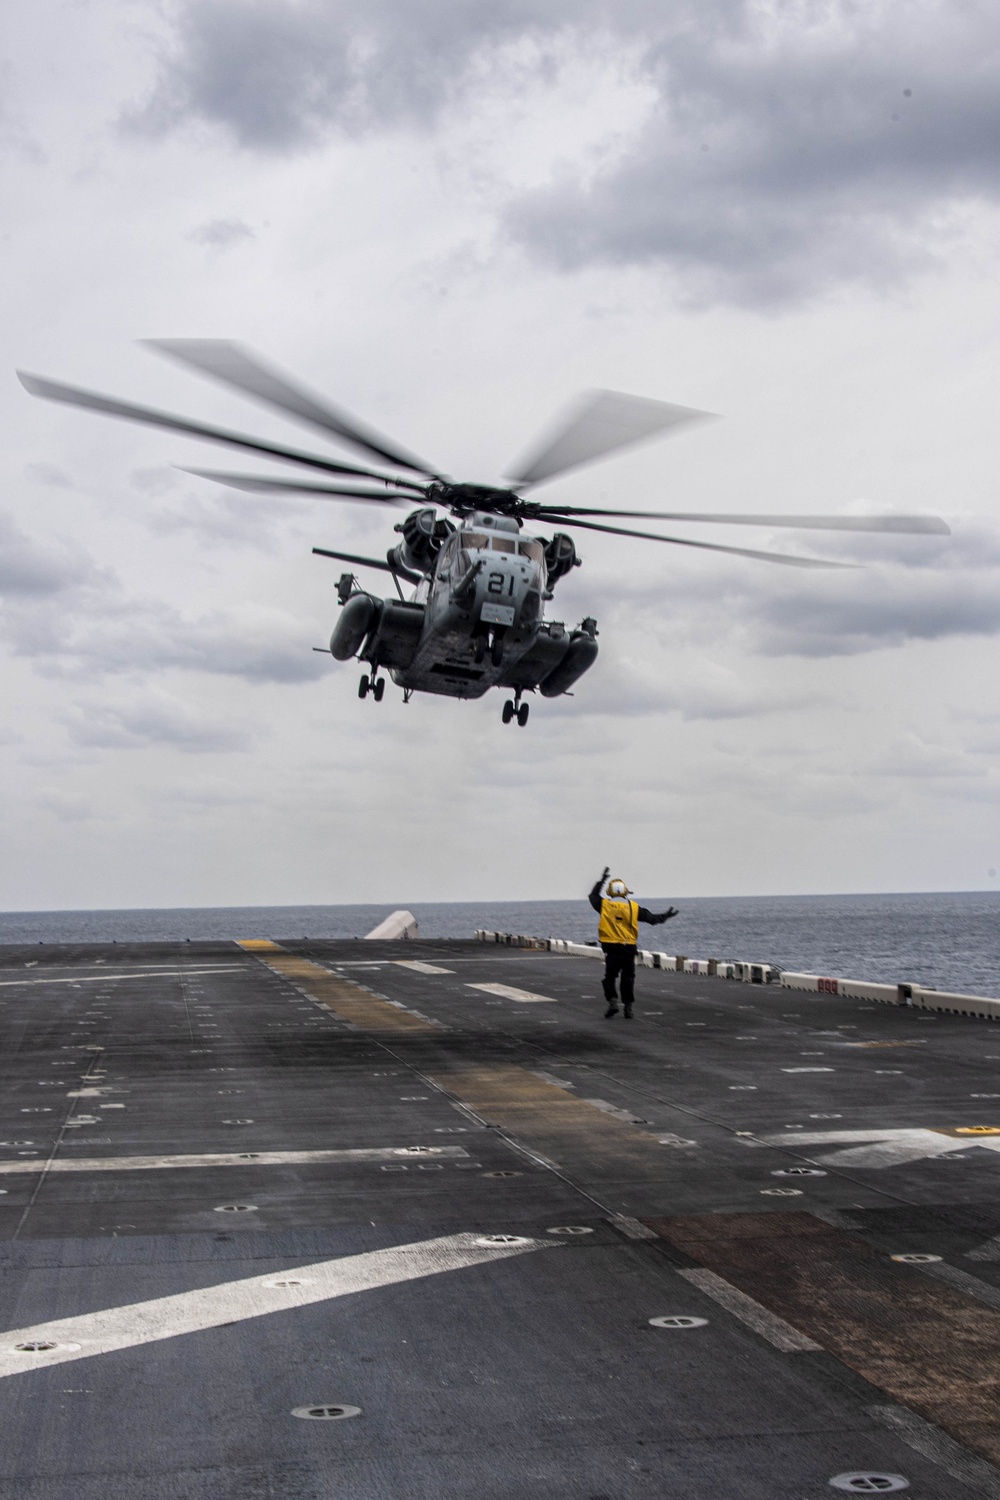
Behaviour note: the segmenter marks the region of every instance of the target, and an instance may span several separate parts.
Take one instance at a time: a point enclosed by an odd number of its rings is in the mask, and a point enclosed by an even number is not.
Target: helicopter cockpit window
[[[459,533],[462,547],[468,551],[479,550],[486,550],[489,546],[489,538],[483,534],[463,531]]]
[[[522,540],[518,542],[518,551],[521,556],[526,557],[537,563],[543,562],[544,558],[544,549],[541,542],[534,540]]]
[[[439,575],[447,571],[457,556],[459,544],[457,536],[452,535],[442,548],[438,558],[437,571]]]
[[[502,552],[516,555],[517,549],[517,543],[514,538],[494,535],[492,539],[492,549],[498,552]]]

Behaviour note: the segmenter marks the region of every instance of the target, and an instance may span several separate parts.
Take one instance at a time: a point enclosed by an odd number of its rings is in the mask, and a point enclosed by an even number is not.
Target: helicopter
[[[17,376],[31,395],[220,444],[321,473],[323,481],[199,469],[184,471],[251,494],[297,495],[390,507],[416,506],[394,529],[402,539],[380,559],[315,546],[317,555],[392,575],[397,597],[383,598],[361,586],[354,572],[342,573],[337,586],[340,614],[325,652],[341,662],[356,658],[365,664],[358,697],[382,701],[388,675],[408,703],[416,692],[477,700],[493,687],[512,694],[503,704],[502,722],[526,725],[529,714],[528,692],[552,699],[568,693],[598,658],[597,621],[588,615],[574,629],[544,616],[558,582],[582,563],[574,539],[567,531],[535,534],[554,525],[718,552],[800,568],[841,568],[854,566],[825,559],[717,544],[606,523],[610,518],[869,532],[950,534],[945,521],[933,516],[765,515],[650,511],[548,504],[523,493],[580,466],[642,441],[711,419],[709,412],[609,390],[587,392],[508,473],[506,487],[456,482],[356,419],[290,380],[239,345],[225,340],[165,339],[142,341],[147,347],[352,447],[380,468],[360,467],[22,372]]]

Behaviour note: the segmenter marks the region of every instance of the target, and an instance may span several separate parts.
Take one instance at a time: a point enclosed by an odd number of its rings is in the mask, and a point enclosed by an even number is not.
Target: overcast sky
[[[995,889],[1000,861],[1000,426],[1000,10],[983,0],[800,0],[795,4],[662,0],[34,0],[9,14],[0,72],[4,468],[0,505],[2,840],[0,906],[7,909],[569,897],[586,890],[606,862],[645,895]],[[601,657],[570,698],[534,701],[527,729],[500,725],[501,698],[358,701],[359,667],[316,654],[335,624],[337,564],[310,555],[311,545],[384,552],[392,523],[359,505],[239,496],[177,471],[218,458],[206,445],[32,400],[15,381],[14,366],[281,440],[303,443],[302,430],[137,346],[143,337],[234,337],[457,477],[493,483],[557,409],[582,388],[607,387],[700,407],[725,417],[552,483],[549,500],[714,511],[919,511],[944,515],[953,538],[883,538],[688,526],[691,537],[863,562],[862,571],[812,572],[583,533],[583,567],[557,589],[554,618],[599,618]]]

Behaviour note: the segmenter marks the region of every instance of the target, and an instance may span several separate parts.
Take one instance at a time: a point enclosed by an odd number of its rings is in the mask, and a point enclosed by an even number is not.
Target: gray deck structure
[[[635,1020],[604,1020],[597,965],[589,960],[459,942],[362,943],[279,940],[280,946],[248,949],[229,942],[0,949],[0,1020],[4,1041],[0,1165],[3,1304],[0,1343],[0,1498],[27,1500],[631,1500],[819,1500],[843,1474],[903,1476],[917,1500],[1000,1499],[1000,1032],[987,1022],[686,975],[640,971]]]

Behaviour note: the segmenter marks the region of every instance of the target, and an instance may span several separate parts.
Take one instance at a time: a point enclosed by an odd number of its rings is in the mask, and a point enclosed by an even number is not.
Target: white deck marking
[[[783,1352],[803,1352],[821,1350],[821,1346],[724,1279],[706,1268],[680,1269],[677,1274],[706,1294],[752,1330]]]
[[[633,1240],[656,1240],[658,1237],[655,1232],[635,1218],[630,1216],[617,1214],[609,1217],[609,1222],[629,1238]]]
[[[521,1003],[558,1003],[553,997],[549,997],[500,983],[467,983],[466,987],[482,991]]]
[[[185,966],[178,961],[168,963],[140,962],[115,964],[112,968],[103,970],[97,977],[105,977],[110,974],[155,971],[166,971],[170,972],[185,971]],[[82,964],[72,965],[54,964],[45,966],[45,973],[93,973],[94,969],[105,964],[106,960],[101,959]],[[208,960],[203,960],[198,972],[213,972],[234,967],[233,962],[210,964]],[[39,967],[38,961],[32,961],[25,964],[25,968]],[[251,964],[241,963],[234,966],[249,969]]]
[[[1000,1152],[1000,1137],[975,1136],[957,1137],[933,1129],[917,1128],[877,1129],[868,1130],[845,1130],[760,1136],[766,1144],[798,1148],[807,1145],[828,1145],[854,1142],[865,1143],[816,1157],[822,1163],[836,1166],[879,1169],[942,1156],[976,1146]]]
[[[986,1500],[1000,1500],[1000,1479],[994,1466],[955,1441],[937,1427],[905,1408],[888,1406],[869,1406],[868,1411],[923,1457],[928,1458],[950,1475],[980,1494]]]
[[[453,974],[454,970],[436,966],[422,961],[410,961],[397,960],[391,961],[393,965],[424,974]]]
[[[995,1309],[1000,1309],[1000,1290],[976,1277],[944,1262],[929,1264],[917,1263],[914,1268],[920,1272],[951,1286],[985,1304]]]
[[[0,1378],[22,1374],[43,1367],[125,1349],[239,1321],[490,1262],[538,1250],[557,1248],[553,1242],[523,1238],[508,1244],[486,1244],[480,1235],[465,1233],[268,1273],[219,1285],[0,1333]],[[16,1344],[53,1343],[53,1349],[20,1352]]]
[[[981,1261],[991,1262],[1000,1261],[1000,1236],[989,1239],[972,1250],[965,1252],[965,1258]]]
[[[177,966],[170,969],[117,974],[106,970],[98,975],[91,975],[73,979],[55,979],[35,978],[24,980],[0,981],[0,987],[65,984],[71,984],[76,986],[90,982],[101,983],[120,980],[153,978],[158,979],[174,979],[206,974],[216,974],[222,972],[247,972],[248,965],[238,964],[224,968],[216,967],[209,969],[188,969]]]
[[[469,1153],[456,1145],[394,1148],[370,1148],[177,1155],[159,1155],[91,1158],[55,1158],[49,1161],[0,1161],[0,1175],[46,1172],[80,1172],[127,1171],[161,1169],[296,1164],[350,1164],[354,1162],[397,1160],[419,1160],[464,1157]]]

